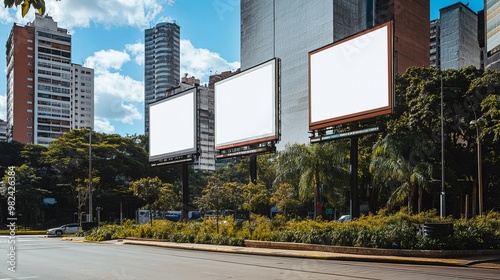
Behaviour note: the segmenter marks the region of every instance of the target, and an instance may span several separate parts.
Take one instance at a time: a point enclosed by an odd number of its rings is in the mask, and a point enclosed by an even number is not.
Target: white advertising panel
[[[191,89],[184,92],[166,98],[156,103],[151,104],[149,108],[150,112],[149,129],[149,157],[150,161],[156,161],[168,158],[193,154],[197,151],[196,98],[196,89]]]
[[[317,129],[368,118],[392,112],[393,104],[393,73],[392,24],[390,22],[373,28],[356,35],[309,53],[309,119],[310,129]]]
[[[277,60],[274,59],[216,83],[214,87],[215,91],[215,143],[216,149],[224,149],[278,139],[278,119],[277,115],[278,111],[278,79]]]

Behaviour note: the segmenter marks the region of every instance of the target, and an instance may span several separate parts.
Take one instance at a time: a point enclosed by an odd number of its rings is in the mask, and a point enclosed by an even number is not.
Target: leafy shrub
[[[215,219],[203,219],[198,221],[180,222],[157,220],[153,221],[153,226],[146,224],[136,224],[132,221],[127,221],[120,225],[106,224],[83,233],[88,240],[99,241],[132,237],[138,237],[181,242],[243,246],[245,239],[330,245],[381,248],[421,249],[460,249],[464,250],[479,249],[500,249],[500,213],[493,212],[467,220],[463,219],[454,220],[450,217],[442,218],[437,215],[436,211],[430,211],[411,216],[404,210],[391,214],[384,210],[375,215],[368,215],[352,221],[342,223],[317,220],[294,220],[288,221],[283,217],[278,216],[272,220],[264,216],[252,215],[249,221],[241,223],[236,223],[231,219],[220,219],[218,225]],[[440,237],[435,239],[422,236],[417,234],[417,226],[424,223],[453,223],[454,233],[450,236]]]

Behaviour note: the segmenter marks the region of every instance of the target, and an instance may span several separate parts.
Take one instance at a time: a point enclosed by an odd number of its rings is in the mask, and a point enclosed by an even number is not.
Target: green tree
[[[432,165],[425,161],[425,157],[422,150],[425,144],[417,135],[407,135],[401,138],[389,135],[376,143],[373,149],[373,153],[370,168],[376,183],[386,184],[390,181],[395,182],[397,187],[392,193],[387,203],[389,208],[401,204],[406,198],[408,202],[408,210],[413,212],[413,196],[417,188],[419,200],[418,207],[418,212],[422,212],[422,199],[423,189],[429,186],[432,174]]]
[[[144,177],[148,171],[148,160],[146,151],[131,138],[123,137],[117,134],[109,134],[92,132],[91,145],[91,168],[92,166],[91,176],[100,178],[99,184],[94,187],[92,194],[97,199],[104,197],[99,203],[105,209],[111,209],[120,203],[121,196],[115,189],[121,185],[125,185],[129,182]],[[42,154],[41,162],[50,166],[57,179],[53,184],[63,186],[70,186],[72,197],[76,199],[79,193],[76,189],[76,180],[81,180],[83,183],[84,178],[89,178],[89,141],[90,131],[86,129],[72,130],[61,137],[53,141]]]
[[[242,197],[242,202],[241,208],[251,213],[256,211],[259,205],[268,204],[269,201],[267,189],[265,184],[261,183],[255,184],[251,182],[241,186],[238,192]],[[237,208],[234,209],[237,210]]]
[[[161,190],[164,185],[162,181],[157,177],[152,178],[148,177],[146,178],[142,178],[136,181],[131,182],[129,187],[132,192],[139,198],[143,200],[147,203],[146,207],[148,207],[150,211],[149,215],[151,224],[152,227],[153,214],[152,216],[152,209],[158,201],[161,194]]]
[[[276,160],[276,177],[275,184],[283,182],[286,182],[299,187],[298,192],[301,201],[307,201],[314,200],[314,217],[319,216],[320,203],[321,199],[320,192],[320,187],[323,186],[325,190],[332,192],[341,185],[345,184],[346,174],[346,155],[347,157],[345,142],[326,142],[312,145],[297,144],[291,145],[287,145],[284,150],[278,153]]]
[[[4,174],[4,173],[8,166],[20,166],[23,162],[23,161],[20,155],[24,145],[18,142],[6,143],[8,142],[0,142],[0,155],[1,153],[0,162],[0,174]]]
[[[159,190],[159,195],[157,200],[153,204],[153,208],[157,210],[162,210],[164,211],[182,209],[181,198],[181,194],[177,191],[175,189],[173,185],[168,183],[163,183]]]
[[[4,0],[4,4],[6,8],[12,8],[15,4],[16,8],[19,4],[21,7],[22,17],[24,17],[28,12],[31,6],[35,9],[36,9],[39,14],[42,15],[45,13],[45,1],[43,0]]]
[[[284,216],[286,217],[289,210],[295,209],[299,204],[298,193],[297,195],[296,189],[291,184],[287,183],[281,183],[277,185],[276,190],[271,194],[270,202],[278,207],[282,211]]]
[[[9,182],[9,177],[14,176],[15,187],[14,194],[16,212],[23,215],[24,223],[38,224],[41,213],[41,209],[43,204],[43,200],[49,192],[40,187],[40,177],[37,177],[35,169],[27,165],[23,164],[22,166],[16,167],[10,172],[6,172],[2,182],[2,186],[0,189],[0,194],[7,198],[12,195],[8,193],[13,190],[8,188],[13,186]]]

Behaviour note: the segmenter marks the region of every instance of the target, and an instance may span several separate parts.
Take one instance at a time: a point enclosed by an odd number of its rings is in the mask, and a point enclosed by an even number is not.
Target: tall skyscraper
[[[485,69],[500,69],[500,0],[484,0],[484,15],[485,17],[484,21],[485,29],[484,31],[486,46]]]
[[[149,130],[149,104],[160,98],[165,97],[167,90],[171,88],[179,85],[180,79],[180,27],[175,23],[158,23],[155,27],[145,30],[145,103],[145,133],[147,134]]]
[[[323,1],[282,0],[258,1],[241,0],[241,69],[245,70],[275,57],[281,58],[281,140],[278,149],[289,143],[309,143],[308,108],[308,53],[314,50],[384,22],[393,20],[395,28],[395,59],[397,72],[402,73],[410,66],[429,66],[429,1],[411,0],[345,0]]]
[[[480,68],[481,64],[480,59],[480,49],[478,39],[478,18],[476,13],[467,6],[460,2],[440,9],[440,57],[441,69],[459,69],[469,66],[473,66]]]
[[[93,72],[86,77],[85,83],[86,99],[84,104],[81,103],[80,98],[75,91],[78,87],[73,80],[71,58],[71,37],[66,29],[59,28],[51,16],[41,16],[37,14],[34,21],[24,26],[14,24],[6,44],[7,108],[7,141],[15,141],[25,144],[29,143],[47,145],[72,128],[93,127]],[[84,124],[79,121],[78,125],[74,122],[76,113],[80,114],[82,106],[85,110]]]

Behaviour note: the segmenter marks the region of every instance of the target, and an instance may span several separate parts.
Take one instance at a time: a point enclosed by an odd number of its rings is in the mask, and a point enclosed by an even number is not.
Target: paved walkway
[[[127,244],[134,245],[155,246],[179,249],[207,251],[228,253],[249,254],[271,256],[277,256],[303,258],[308,258],[334,260],[362,261],[373,262],[387,262],[392,263],[415,264],[432,265],[453,266],[472,267],[494,269],[500,269],[500,255],[484,256],[476,256],[460,258],[438,258],[416,257],[387,256],[338,253],[316,251],[260,248],[232,246],[225,246],[205,244],[179,243],[160,241],[132,239],[126,239],[122,240],[116,240],[101,242],[99,243]],[[63,237],[63,240],[68,240],[78,242],[86,241],[80,237]]]

